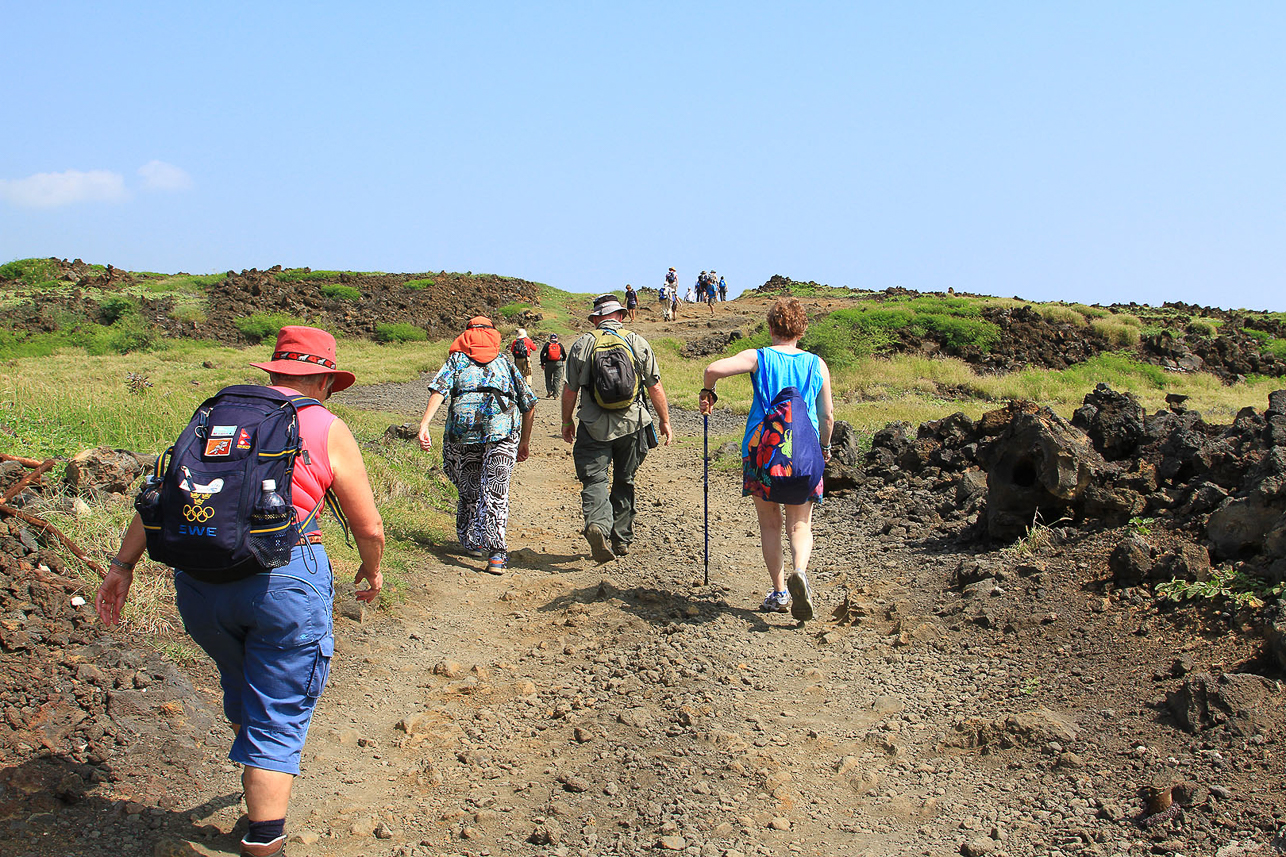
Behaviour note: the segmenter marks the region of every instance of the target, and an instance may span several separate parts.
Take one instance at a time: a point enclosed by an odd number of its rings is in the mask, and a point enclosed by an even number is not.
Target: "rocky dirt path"
[[[510,573],[494,578],[447,546],[411,582],[406,605],[359,622],[341,618],[330,687],[318,710],[292,808],[292,855],[616,855],[670,850],[694,855],[1204,853],[1253,836],[1242,823],[1206,824],[1186,834],[1213,847],[1188,853],[1168,826],[1145,833],[1130,820],[1139,807],[1132,792],[1167,753],[1174,772],[1215,781],[1217,749],[1186,748],[1136,698],[1156,666],[1136,662],[1135,673],[1092,687],[1113,656],[1111,644],[1087,645],[1083,623],[1131,624],[1132,617],[1072,588],[1072,603],[1048,596],[1047,611],[1035,612],[1036,591],[1053,591],[1052,570],[1026,568],[1028,603],[1009,602],[989,588],[985,607],[972,606],[948,585],[959,557],[934,551],[888,527],[874,506],[837,499],[819,510],[814,564],[819,618],[801,627],[788,616],[757,613],[765,584],[752,510],[730,471],[711,471],[711,585],[703,586],[700,422],[680,414],[678,445],[652,453],[638,475],[639,531],[632,555],[601,567],[585,557],[570,449],[556,437],[556,412],[546,401],[539,410],[531,460],[518,468],[513,491]],[[209,819],[227,830],[238,817],[232,805]]]
[[[500,578],[444,545],[408,580],[405,604],[364,615],[343,604],[330,683],[316,714],[290,813],[291,857],[437,857],[441,855],[627,855],[671,851],[691,855],[1190,854],[1267,854],[1286,817],[1281,688],[1253,673],[1255,649],[1232,617],[1203,624],[1192,611],[1162,614],[1136,591],[1107,588],[1106,556],[1116,537],[1053,531],[1036,551],[978,549],[946,538],[930,491],[875,482],[818,509],[813,574],[819,610],[811,623],[756,612],[766,586],[751,505],[740,497],[738,474],[711,469],[711,582],[702,584],[701,423],[693,414],[676,413],[677,445],[651,453],[637,478],[640,513],[633,553],[601,567],[586,557],[570,448],[557,437],[557,411],[542,401],[530,459],[516,470],[510,527],[511,571]],[[235,853],[242,815],[238,770],[225,760],[226,733],[211,723],[196,730],[197,742],[156,754],[124,744],[109,755],[118,777],[108,794],[8,825],[19,855],[150,853],[161,856]],[[1140,827],[1139,787],[1170,784],[1185,810]],[[394,402],[417,416],[422,383],[364,391],[372,407]],[[1194,735],[1177,728],[1167,696],[1178,694],[1202,722]],[[721,414],[714,433],[735,433],[740,420]],[[197,670],[197,691],[212,699],[210,676]],[[1203,671],[1223,675],[1216,684],[1195,681]]]

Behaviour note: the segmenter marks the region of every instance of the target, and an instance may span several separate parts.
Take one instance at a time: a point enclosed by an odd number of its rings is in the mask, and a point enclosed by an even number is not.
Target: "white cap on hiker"
[[[519,338],[527,338],[527,331],[523,328],[518,328],[515,335]]]
[[[589,318],[596,318],[612,314],[618,312],[624,312],[624,308],[619,302],[614,294],[604,294],[595,298],[592,312],[590,313]]]

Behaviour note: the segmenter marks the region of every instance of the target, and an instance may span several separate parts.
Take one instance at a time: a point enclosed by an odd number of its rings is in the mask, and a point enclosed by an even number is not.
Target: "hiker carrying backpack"
[[[151,559],[179,569],[205,583],[221,583],[239,580],[289,563],[292,551],[327,500],[343,522],[338,503],[329,491],[305,520],[299,522],[292,501],[292,474],[296,458],[302,451],[299,428],[299,410],[321,404],[314,399],[289,395],[268,387],[235,384],[222,390],[199,407],[175,443],[157,459],[155,471],[141,489],[134,505],[141,518]]]
[[[637,363],[638,358],[625,336],[625,332],[611,327],[600,327],[593,331],[594,344],[589,357],[592,383],[589,389],[598,405],[606,410],[621,410],[629,407],[641,397],[643,386]]]

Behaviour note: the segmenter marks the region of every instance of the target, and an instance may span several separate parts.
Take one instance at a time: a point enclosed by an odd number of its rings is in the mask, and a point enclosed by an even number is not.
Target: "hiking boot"
[[[592,556],[595,561],[602,563],[610,562],[616,558],[609,543],[608,536],[598,524],[587,524],[584,534],[590,547]]]
[[[769,613],[783,613],[787,612],[790,599],[788,592],[778,592],[774,590],[769,590],[764,601],[760,606],[759,611]]]
[[[467,548],[461,548],[467,556],[475,558],[481,558],[488,555],[482,548]]]
[[[629,544],[625,542],[613,538],[612,543],[612,549],[615,555],[619,557],[627,556],[629,553]]]
[[[813,618],[814,612],[811,597],[811,589],[804,571],[795,571],[787,578],[787,588],[791,598],[790,610],[792,617],[801,622],[807,621]]]
[[[507,554],[504,552],[497,552],[491,554],[484,569],[487,572],[494,575],[503,575],[507,567]]]
[[[284,845],[287,838],[283,835],[268,843],[249,843],[242,839],[240,857],[284,857],[285,853]]]

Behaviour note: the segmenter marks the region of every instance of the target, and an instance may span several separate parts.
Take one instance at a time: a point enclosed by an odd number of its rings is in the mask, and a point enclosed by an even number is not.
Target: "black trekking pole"
[[[708,504],[709,484],[708,415],[703,415],[703,431],[704,465],[703,487],[704,499],[703,509],[704,525],[704,585],[709,585],[709,509]]]

